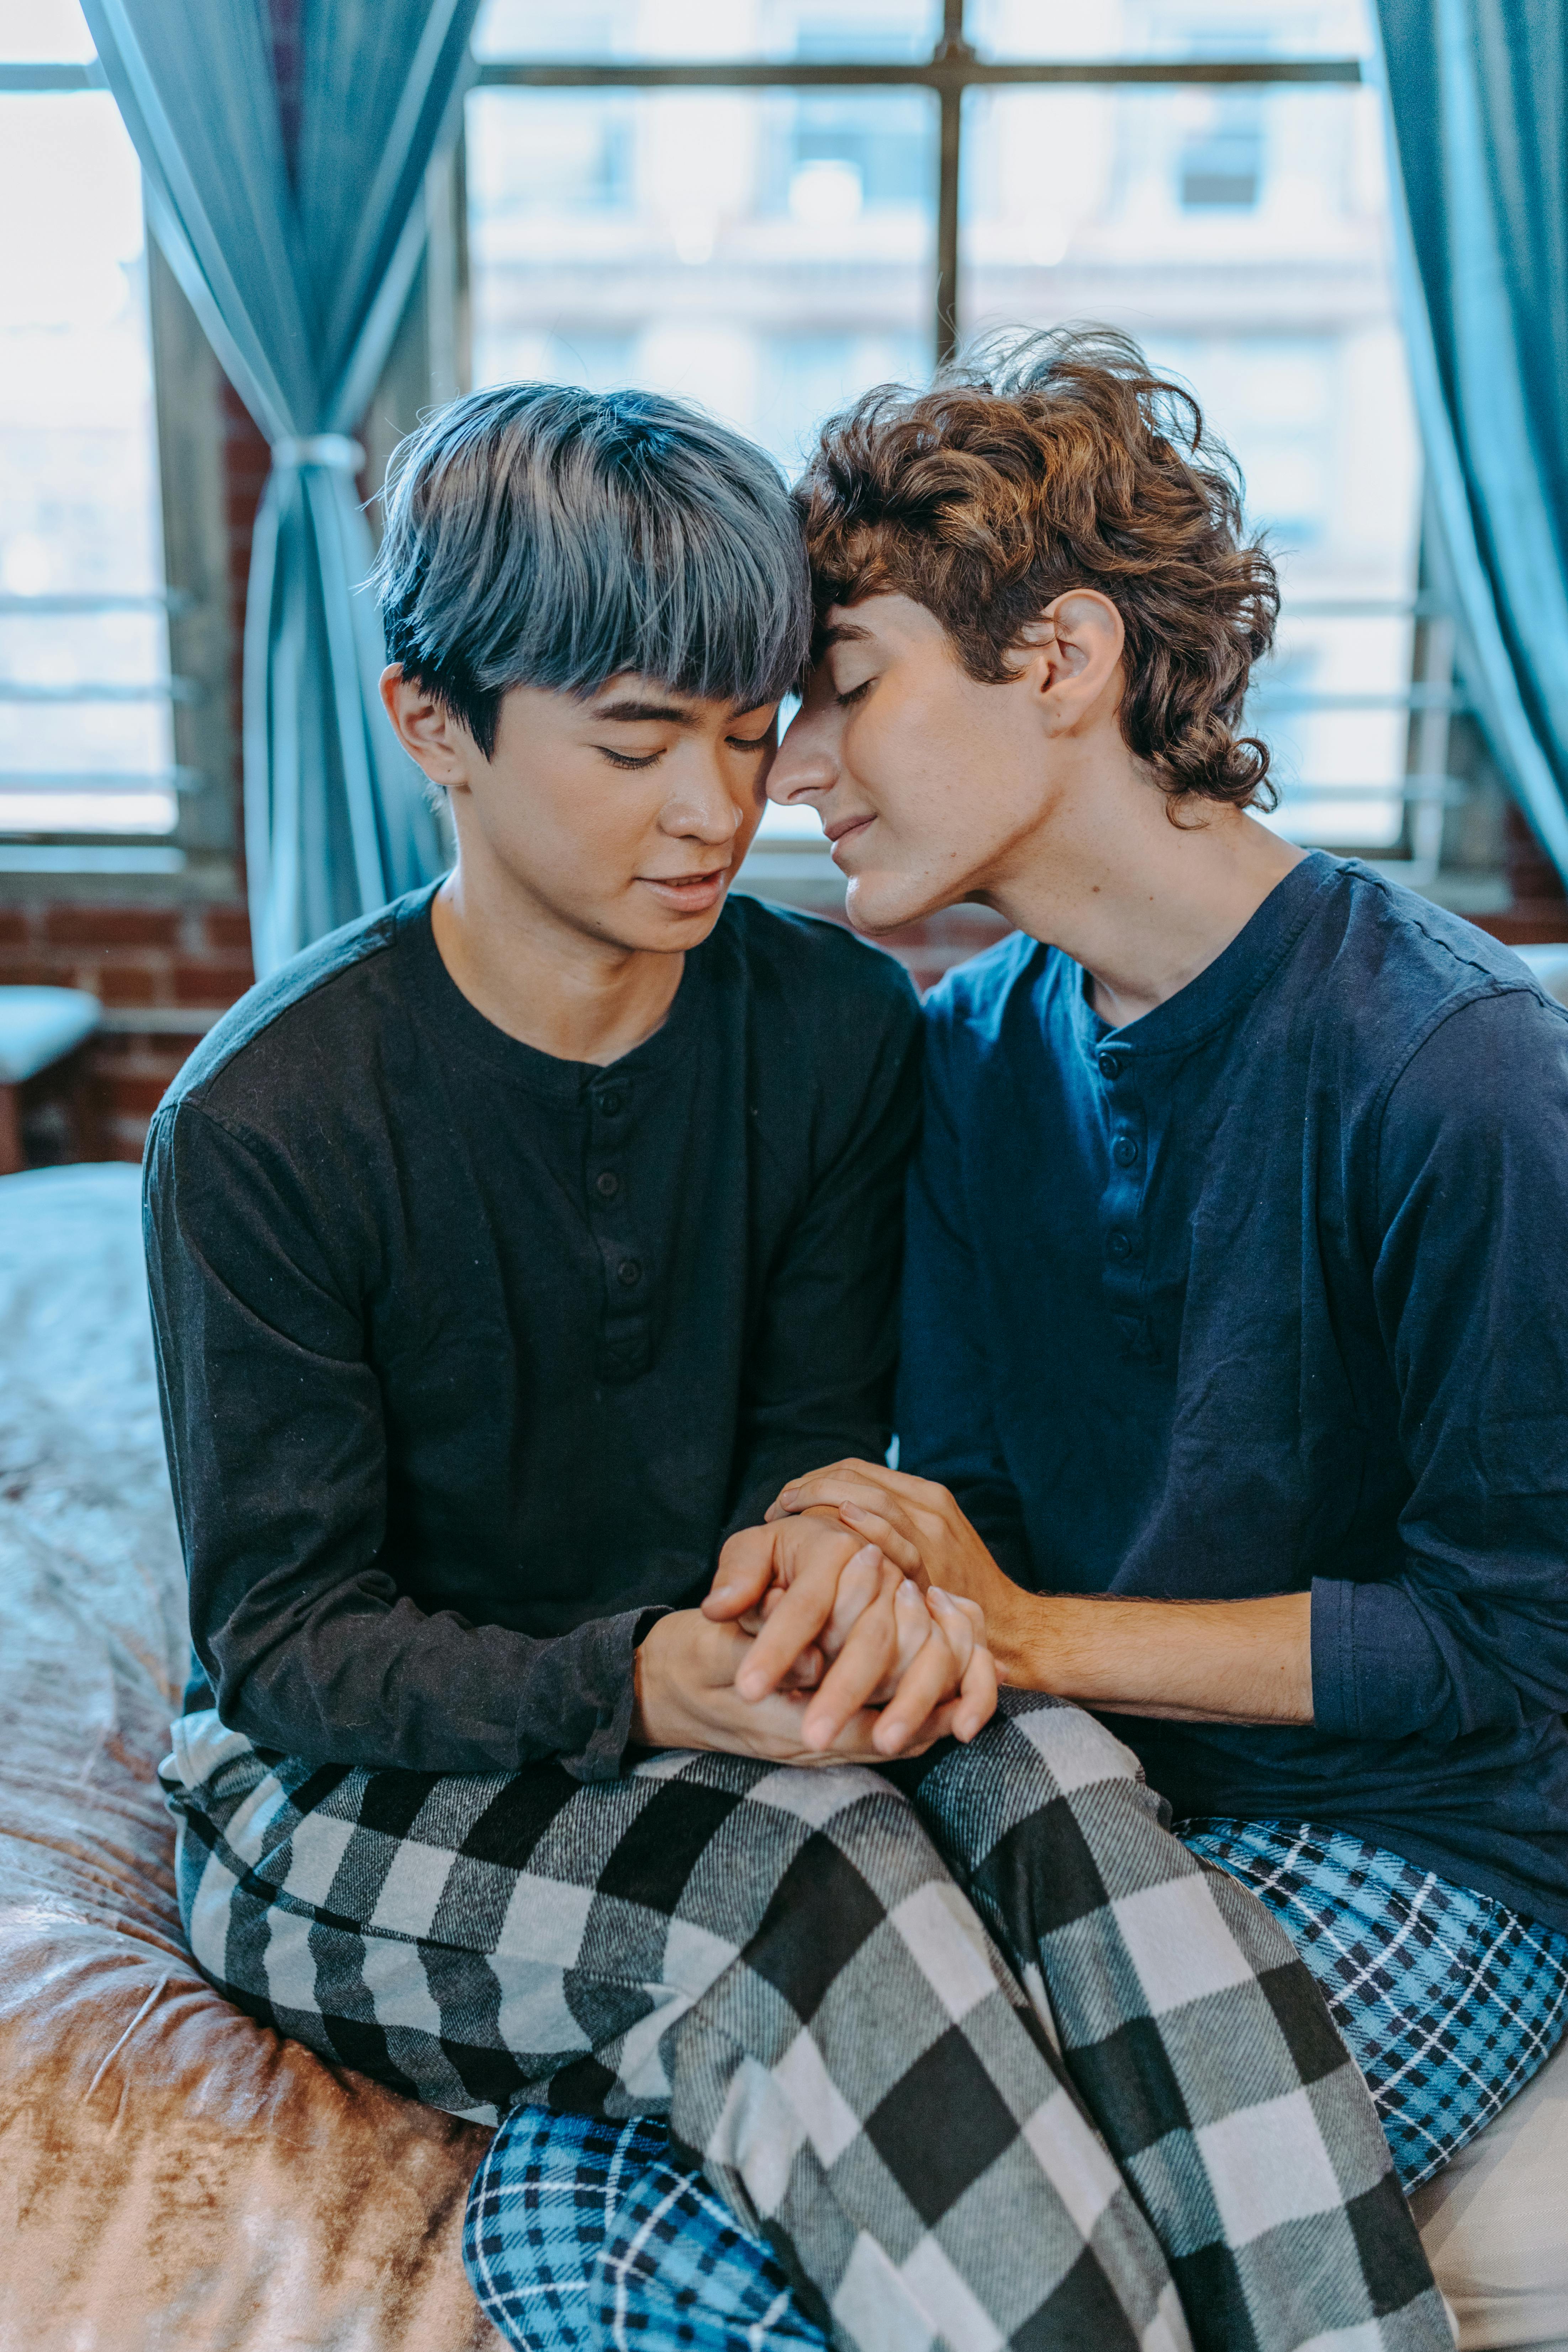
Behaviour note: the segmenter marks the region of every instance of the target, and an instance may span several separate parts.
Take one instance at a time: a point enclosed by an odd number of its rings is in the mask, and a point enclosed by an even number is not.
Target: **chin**
[[[933,913],[954,901],[961,892],[937,888],[926,877],[884,868],[851,876],[846,896],[846,910],[854,929],[872,936],[901,927]]]

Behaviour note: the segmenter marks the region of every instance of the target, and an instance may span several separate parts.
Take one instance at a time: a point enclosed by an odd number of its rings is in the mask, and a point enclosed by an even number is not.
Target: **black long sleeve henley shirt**
[[[553,1059],[502,1034],[465,1000],[442,965],[423,891],[317,945],[234,1008],[189,1062],[154,1119],[146,1160],[146,1237],[168,1451],[190,1581],[194,1642],[225,1720],[269,1748],[321,1759],[439,1770],[494,1770],[556,1756],[584,1779],[614,1775],[629,1736],[634,1643],[647,1610],[700,1599],[726,1534],[756,1519],[787,1477],[844,1454],[879,1455],[889,1437],[903,1171],[919,1109],[917,1006],[898,965],[831,926],[735,899],[687,965],[668,1019],[658,1034],[608,1068]]]

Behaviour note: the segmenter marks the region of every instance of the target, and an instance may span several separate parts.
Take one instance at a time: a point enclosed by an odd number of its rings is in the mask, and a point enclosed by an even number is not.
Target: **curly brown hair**
[[[1240,472],[1185,389],[1152,373],[1135,341],[1107,327],[1063,327],[982,348],[942,375],[929,392],[879,386],[827,424],[795,494],[805,522],[819,626],[828,607],[895,592],[923,604],[942,625],[966,673],[980,683],[1007,681],[1022,631],[1065,591],[1094,588],[1115,603],[1126,629],[1121,734],[1173,803],[1209,798],[1237,807],[1274,805],[1266,744],[1237,733],[1250,668],[1271,646],[1279,600],[1275,568],[1261,541],[1246,536]]]

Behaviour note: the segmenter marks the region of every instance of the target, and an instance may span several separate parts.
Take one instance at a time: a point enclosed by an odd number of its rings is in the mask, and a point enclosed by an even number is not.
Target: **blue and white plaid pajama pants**
[[[710,2343],[738,2352],[825,2333],[853,2352],[1040,2352],[1079,2344],[1128,2352],[1436,2352],[1450,2336],[1368,2096],[1291,1942],[1262,1906],[1169,1836],[1130,1753],[1079,1709],[1012,1692],[980,1739],[886,1771],[787,1769],[721,1755],[656,1755],[618,1782],[582,1788],[553,1765],[489,1778],[317,1766],[259,1751],[209,1715],[184,1718],[163,1773],[178,1819],[181,1907],[204,1972],[242,2007],[299,2040],[435,2105],[492,2122],[517,2106],[577,2111],[644,2134],[612,2132],[601,2212],[666,2130],[676,2183],[633,2185],[628,2226],[600,2269],[599,2342]],[[753,2282],[738,2326],[715,2310],[716,2270],[680,2300],[681,2197],[730,2214],[731,2279],[758,2237],[779,2269]],[[677,2305],[662,2336],[647,2326],[662,2276]],[[478,2210],[476,2264],[490,2260]]]

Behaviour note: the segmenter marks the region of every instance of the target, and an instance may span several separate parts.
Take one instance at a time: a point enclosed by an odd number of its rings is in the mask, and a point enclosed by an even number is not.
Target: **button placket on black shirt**
[[[585,1214],[604,1266],[605,1279],[597,1370],[601,1379],[613,1385],[634,1379],[647,1370],[652,1354],[651,1274],[646,1244],[637,1239],[631,1220],[635,1203],[628,1191],[626,1171],[633,1115],[633,1082],[623,1075],[595,1083],[589,1090],[589,1130]]]

